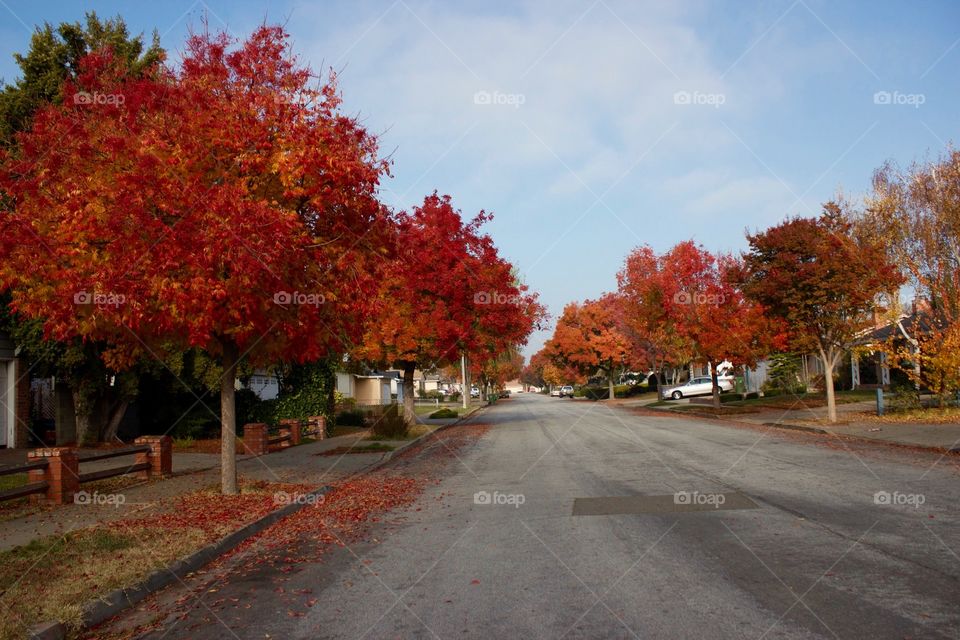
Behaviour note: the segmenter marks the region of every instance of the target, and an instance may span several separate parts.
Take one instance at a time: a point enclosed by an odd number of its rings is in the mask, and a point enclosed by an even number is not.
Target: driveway
[[[277,575],[271,568],[228,576],[186,609],[183,621],[170,613],[152,638],[913,638],[957,637],[960,624],[960,521],[957,510],[958,469],[955,458],[807,435],[672,416],[640,416],[599,403],[573,402],[525,393],[489,409],[479,419],[494,425],[480,440],[457,454],[413,506],[375,525],[365,540],[332,550],[321,561],[299,564],[281,590],[310,592],[312,605],[301,613],[290,612],[277,595]],[[404,473],[416,474],[418,461],[413,459]],[[183,595],[173,589],[167,602]]]

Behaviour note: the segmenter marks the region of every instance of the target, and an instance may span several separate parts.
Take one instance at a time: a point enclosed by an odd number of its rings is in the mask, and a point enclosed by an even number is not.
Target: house
[[[916,353],[919,349],[917,338],[929,332],[930,328],[929,306],[925,301],[917,300],[913,304],[909,313],[900,314],[894,321],[879,322],[872,328],[863,332],[857,342],[857,346],[851,354],[851,376],[853,389],[871,389],[880,388],[889,389],[891,383],[911,384],[909,378],[901,369],[891,368],[886,351],[880,350],[880,346],[892,344],[906,348],[907,352]],[[918,374],[920,364],[915,364]]]
[[[0,448],[28,447],[30,435],[30,399],[31,391],[29,369],[24,360],[18,357],[19,353],[10,336],[0,330]]]
[[[247,382],[245,386],[256,394],[259,399],[264,400],[271,400],[277,398],[279,394],[279,380],[275,373],[270,372],[264,369],[256,369]]]
[[[400,384],[400,373],[396,371],[378,371],[374,370],[362,374],[339,371],[336,374],[336,390],[346,398],[352,398],[359,405],[384,405],[393,403],[394,388],[399,389],[396,393],[397,401],[402,400],[402,384]]]

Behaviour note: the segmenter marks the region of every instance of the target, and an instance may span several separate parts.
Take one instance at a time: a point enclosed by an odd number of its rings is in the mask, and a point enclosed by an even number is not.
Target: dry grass
[[[883,416],[878,416],[874,413],[868,412],[860,412],[851,415],[846,421],[865,422],[883,424],[928,424],[933,425],[960,424],[960,408],[933,408],[918,409],[898,412],[890,412]]]
[[[22,637],[30,626],[47,620],[60,619],[72,629],[78,629],[81,623],[82,607],[87,602],[114,589],[134,583],[156,569],[167,565],[201,545],[204,536],[200,530],[169,532],[157,529],[131,527],[121,532],[104,526],[77,531],[63,536],[51,536],[0,554],[0,600],[9,611],[0,619],[0,638]]]
[[[62,620],[74,634],[80,629],[84,604],[115,589],[134,585],[153,571],[166,566],[279,507],[276,501],[276,492],[301,493],[307,489],[301,485],[241,481],[241,495],[221,496],[213,487],[170,498],[168,508],[149,516],[103,523],[61,536],[52,536],[0,553],[0,609],[5,613],[0,619],[0,638],[20,638],[31,625],[54,619]]]

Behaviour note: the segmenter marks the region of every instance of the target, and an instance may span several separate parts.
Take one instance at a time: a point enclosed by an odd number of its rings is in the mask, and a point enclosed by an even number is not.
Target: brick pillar
[[[148,445],[151,451],[136,453],[136,463],[150,463],[150,469],[138,472],[138,477],[142,479],[157,479],[167,477],[172,474],[172,440],[170,436],[139,436],[135,441],[135,445]]]
[[[31,481],[45,480],[48,484],[46,500],[53,504],[69,504],[73,502],[75,493],[79,490],[79,463],[75,449],[63,447],[59,448],[36,449],[28,453],[28,461],[33,462],[44,458],[48,463],[46,470],[37,470],[31,471],[29,477]]]
[[[266,424],[262,423],[249,423],[244,425],[243,434],[244,452],[257,456],[265,455],[269,453],[268,446],[268,428]]]
[[[283,443],[284,446],[295,446],[300,444],[302,435],[302,425],[301,420],[297,419],[280,419],[281,429],[281,435],[285,435],[289,432],[290,438],[289,443]]]
[[[326,435],[325,433],[326,429],[326,421],[324,416],[312,416],[308,418],[308,422],[314,434],[317,439],[325,439]]]

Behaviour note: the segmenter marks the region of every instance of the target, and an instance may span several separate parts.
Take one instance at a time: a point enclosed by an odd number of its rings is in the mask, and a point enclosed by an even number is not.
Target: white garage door
[[[0,446],[6,446],[8,434],[8,422],[7,418],[11,404],[8,400],[8,361],[0,360]]]

